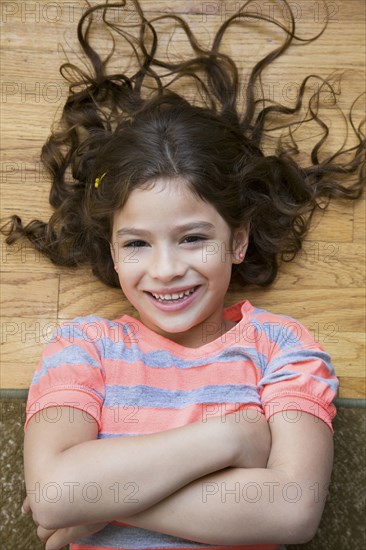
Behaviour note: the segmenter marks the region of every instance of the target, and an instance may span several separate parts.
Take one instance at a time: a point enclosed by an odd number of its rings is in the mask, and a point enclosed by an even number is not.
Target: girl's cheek
[[[223,243],[219,245],[220,244],[214,242],[215,246],[212,245],[202,248],[201,253],[201,260],[202,264],[206,264],[208,266],[219,266],[223,267],[223,264],[229,264],[232,256],[231,251],[228,250]]]
[[[199,251],[201,258],[202,263],[206,263],[211,262],[216,257],[219,252],[219,247],[218,243],[214,242],[205,242]]]
[[[118,262],[117,262],[121,269],[129,268],[134,266],[137,267],[142,261],[142,255],[140,254],[138,248],[134,248],[120,248],[118,251]]]

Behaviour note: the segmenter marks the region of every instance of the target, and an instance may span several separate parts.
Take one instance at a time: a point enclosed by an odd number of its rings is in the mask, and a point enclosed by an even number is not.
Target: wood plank
[[[366,394],[366,384],[364,378],[348,378],[340,377],[340,386],[339,397],[343,398],[364,399]]]
[[[332,242],[320,240],[312,241],[306,241],[302,250],[293,262],[283,263],[280,267],[280,276],[273,285],[273,289],[292,291],[308,288],[321,288],[332,289],[357,287],[362,288],[365,280],[365,267],[360,260],[363,256],[365,249],[364,245],[352,243],[342,243],[338,240]]]
[[[314,241],[327,241],[331,243],[348,242],[352,242],[353,234],[354,208],[353,202],[340,201],[331,203],[327,209],[323,212],[315,212],[313,222],[307,236],[307,240]],[[339,228],[340,220],[342,220],[342,233],[339,232]]]
[[[112,319],[117,318],[124,314],[132,315],[136,315],[136,311],[125,298],[121,290],[109,288],[91,276],[81,278],[79,274],[61,276],[60,285],[59,319],[67,320],[79,316],[84,316],[97,313],[98,315]]]
[[[16,311],[16,316],[29,317],[40,316],[53,317],[57,316],[59,285],[59,277],[45,274],[37,274],[30,276],[29,274],[3,273],[1,277],[3,290],[2,313],[3,317],[11,317]]]
[[[365,336],[364,332],[340,332],[338,334],[330,324],[327,329],[320,332],[319,340],[331,356],[332,360],[337,376],[342,377],[354,377],[364,381],[366,377]],[[317,331],[319,327],[315,326],[313,330]]]
[[[62,268],[51,263],[51,261],[33,247],[29,241],[25,240],[8,246],[3,240],[0,246],[0,258],[1,272],[10,274],[14,272],[26,274],[40,273],[57,276],[62,273]]]
[[[355,204],[354,211],[353,234],[352,239],[354,243],[361,243],[362,248],[363,252],[358,256],[358,262],[365,267],[365,263],[363,259],[365,251],[366,237],[366,230],[365,232],[366,224],[366,196],[365,196]]]
[[[3,315],[1,325],[1,365],[0,369],[1,377],[1,388],[11,388],[28,389],[37,364],[40,359],[42,351],[44,345],[50,341],[50,337],[52,333],[58,326],[56,318],[49,317],[41,313],[38,317],[12,316],[7,317]]]

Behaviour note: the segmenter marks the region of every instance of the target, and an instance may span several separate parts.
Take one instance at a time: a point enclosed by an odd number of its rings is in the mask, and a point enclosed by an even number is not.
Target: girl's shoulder
[[[290,345],[305,345],[308,347],[321,347],[309,330],[305,325],[296,318],[280,313],[276,313],[254,306],[247,300],[232,306],[237,313],[240,308],[241,316],[241,323],[247,327],[251,327],[256,334],[256,340],[261,336],[265,336],[271,342],[275,342]]]
[[[117,320],[112,321],[108,319],[95,314],[91,314],[83,316],[78,316],[72,319],[68,320],[64,320],[60,322],[56,329],[55,333],[63,333],[69,329],[73,329],[84,332],[88,332],[106,330],[113,327],[117,325]]]
[[[91,343],[95,343],[106,338],[116,342],[121,342],[125,341],[127,335],[133,331],[133,320],[125,316],[112,320],[103,317],[95,314],[90,314],[83,316],[79,316],[69,320],[61,321],[54,330],[51,337],[51,341],[66,340],[70,342],[77,340]]]

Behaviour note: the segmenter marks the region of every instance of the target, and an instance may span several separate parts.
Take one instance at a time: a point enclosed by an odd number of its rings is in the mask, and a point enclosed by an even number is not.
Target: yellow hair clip
[[[97,189],[101,183],[104,177],[107,173],[108,172],[104,172],[101,176],[96,178],[94,183],[94,187]]]

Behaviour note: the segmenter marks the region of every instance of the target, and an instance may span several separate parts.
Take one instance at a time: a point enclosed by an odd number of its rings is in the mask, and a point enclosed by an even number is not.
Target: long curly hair
[[[233,267],[232,279],[244,284],[268,285],[276,278],[280,259],[292,260],[300,249],[316,209],[326,208],[332,198],[357,199],[361,195],[365,180],[365,136],[348,115],[358,144],[321,158],[329,130],[318,114],[323,93],[335,101],[337,95],[331,83],[313,75],[302,82],[294,106],[288,107],[258,96],[263,70],[287,50],[292,42],[298,40],[295,30],[295,18],[288,3],[281,0],[289,15],[287,25],[263,15],[248,13],[248,2],[221,25],[208,50],[199,44],[186,21],[175,15],[167,14],[147,20],[137,0],[132,1],[138,20],[138,37],[134,37],[109,14],[125,8],[126,1],[89,7],[78,23],[78,39],[89,64],[88,71],[69,62],[62,65],[61,72],[71,83],[58,130],[54,130],[42,150],[42,160],[52,176],[50,199],[54,212],[47,223],[35,219],[25,226],[15,214],[3,231],[8,245],[24,237],[56,264],[70,266],[90,263],[93,273],[108,286],[119,286],[110,251],[113,213],[124,205],[133,189],[152,184],[157,177],[183,178],[197,196],[213,205],[233,230],[247,222],[250,228],[249,244],[244,262]],[[240,81],[238,68],[231,58],[219,50],[226,31],[234,24],[244,25],[247,18],[262,20],[280,28],[284,35],[283,43],[254,65],[247,80],[244,105],[239,110]],[[122,73],[109,74],[108,63],[116,54],[116,40],[110,53],[104,61],[91,45],[91,34],[98,13],[102,15],[102,21],[112,36],[121,37],[129,43],[138,63],[138,70],[130,76]],[[191,58],[174,63],[157,57],[159,35],[155,27],[157,22],[169,18],[185,32],[194,53]],[[294,160],[299,153],[292,129],[310,121],[316,123],[321,135],[311,152],[308,166],[302,166]],[[276,152],[265,155],[264,142],[275,122],[276,127],[287,128],[288,140],[278,139]],[[181,79],[188,79],[198,92],[200,105],[175,91]],[[318,78],[318,90],[307,100],[305,116],[303,104],[310,78]],[[96,189],[95,180],[102,175],[103,179]],[[315,40],[325,30],[325,26],[318,35],[304,42]]]

